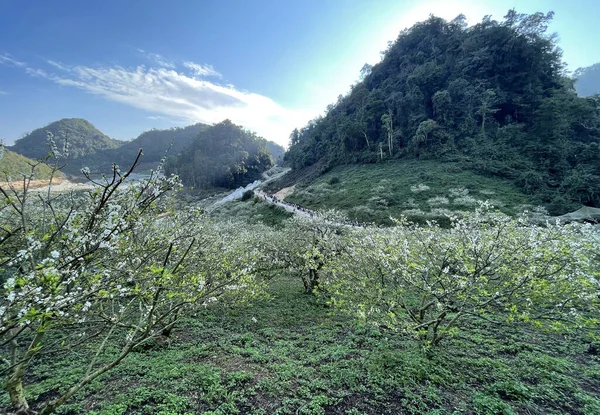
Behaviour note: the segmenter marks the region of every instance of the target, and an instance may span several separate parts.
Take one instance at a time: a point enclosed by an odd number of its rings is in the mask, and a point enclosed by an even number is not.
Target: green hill
[[[273,160],[266,147],[267,141],[254,133],[234,124],[230,120],[226,120],[200,132],[193,142],[178,155],[170,158],[167,164],[167,173],[174,173],[179,174],[184,183],[196,189],[207,189],[216,187],[227,188],[234,188],[251,182],[260,177],[260,173],[273,166]]]
[[[48,154],[50,149],[48,145],[47,136],[47,132],[51,132],[54,136],[57,147],[59,151],[63,151],[65,139],[68,143],[68,159],[72,160],[93,154],[104,150],[117,148],[121,146],[122,142],[109,137],[97,129],[88,120],[77,118],[72,118],[56,121],[44,127],[37,129],[16,141],[11,150],[27,157],[34,159],[38,159],[45,158]]]
[[[315,119],[302,129],[293,131],[286,159],[296,170],[318,165],[322,173],[337,165],[371,163],[393,159],[451,161],[477,174],[500,178],[517,187],[546,206],[553,213],[564,213],[574,204],[600,206],[600,99],[578,97],[573,86],[574,80],[567,76],[554,37],[545,33],[553,13],[524,15],[511,10],[502,22],[486,18],[480,23],[469,28],[463,15],[449,22],[434,16],[402,32],[386,51],[381,62],[372,67],[365,65],[361,73],[362,78],[345,97],[340,95],[336,103],[328,106],[326,115]]]
[[[123,143],[118,149],[107,149],[86,157],[73,161],[71,166],[77,170],[86,166],[93,172],[103,172],[110,168],[113,163],[123,166],[128,166],[134,161],[140,149],[144,149],[139,170],[148,170],[156,167],[162,158],[168,153],[170,155],[176,155],[192,142],[199,133],[209,126],[205,124],[200,123],[181,128],[159,129],[154,129],[144,132],[134,139]]]
[[[285,152],[285,148],[272,141],[267,141],[266,143],[266,147],[268,151],[271,155],[275,163],[281,165],[283,162],[283,160]]]
[[[311,209],[329,209],[334,208],[345,212],[350,219],[365,223],[392,224],[390,217],[407,216],[411,221],[422,222],[428,220],[447,221],[447,215],[455,212],[473,210],[480,202],[487,201],[505,213],[512,214],[536,210],[539,201],[524,192],[509,181],[479,174],[462,168],[459,163],[448,162],[442,163],[432,160],[392,160],[381,163],[371,164],[337,166],[313,180],[303,180],[296,184],[294,192],[284,199],[288,202],[292,202]]]
[[[36,130],[15,142],[11,150],[28,157],[35,159],[45,158],[50,150],[47,137],[47,130],[53,134],[58,150],[62,152],[65,137],[68,142],[68,157],[61,159],[64,165],[63,171],[71,175],[79,176],[81,168],[88,167],[93,174],[103,173],[110,169],[113,163],[123,166],[129,166],[135,159],[139,150],[143,148],[143,154],[137,171],[149,170],[156,167],[165,155],[176,156],[193,142],[200,133],[211,126],[199,123],[184,127],[176,127],[168,129],[154,129],[144,132],[134,139],[126,142],[112,139],[104,134],[87,121],[83,119],[63,119]],[[266,141],[265,144],[273,159],[282,162],[285,149],[273,142]]]
[[[24,175],[29,176],[32,171],[32,166],[36,165],[33,178],[36,180],[45,180],[49,179],[52,173],[52,169],[48,166],[44,164],[40,164],[33,160],[9,150],[4,149],[0,149],[0,181],[17,180],[21,179]],[[62,173],[59,172],[54,175],[57,177],[63,177]]]

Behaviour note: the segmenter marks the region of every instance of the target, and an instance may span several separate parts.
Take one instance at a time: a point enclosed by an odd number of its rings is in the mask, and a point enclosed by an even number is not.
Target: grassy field
[[[5,149],[0,160],[0,181],[6,181],[8,177],[17,181],[22,180],[23,175],[29,176],[31,173],[31,164],[37,163],[37,162],[14,152]],[[34,179],[39,180],[47,180],[52,173],[52,169],[46,165],[40,164],[36,167],[35,172]],[[64,177],[64,175],[60,172],[54,172],[55,177]]]
[[[363,165],[340,166],[308,183],[298,182],[295,193],[287,197],[286,201],[293,202],[312,209],[335,208],[346,212],[350,218],[363,222],[390,223],[389,216],[397,217],[402,214],[417,222],[423,222],[428,219],[443,219],[448,212],[471,210],[481,201],[488,200],[496,207],[509,214],[519,213],[526,209],[532,209],[537,205],[536,201],[505,180],[478,175],[471,171],[462,169],[457,163],[442,163],[434,161],[412,160]]]
[[[243,201],[237,200],[229,202],[220,206],[211,212],[211,216],[224,220],[232,219],[242,221],[248,223],[261,223],[272,226],[279,226],[287,219],[291,217],[291,213],[280,207],[271,204],[267,204],[261,201],[257,197],[252,199]]]
[[[330,314],[331,310],[318,303],[313,296],[301,294],[302,288],[298,281],[282,278],[271,283],[270,297],[250,308],[236,309],[210,308],[194,318],[183,322],[169,340],[133,353],[116,369],[93,382],[58,413],[107,415],[126,414],[270,414],[309,415],[332,414],[348,415],[371,414],[529,414],[600,414],[600,358],[589,351],[586,343],[577,338],[549,337],[519,326],[501,330],[481,323],[470,325],[469,334],[460,334],[429,354],[424,353],[419,343],[409,336],[380,329],[355,326],[351,320]],[[45,390],[65,390],[86,366],[92,352],[82,348],[77,359],[49,358],[34,363],[34,375],[28,378],[30,403],[52,398],[53,393],[39,394]],[[0,413],[8,398],[1,396]]]

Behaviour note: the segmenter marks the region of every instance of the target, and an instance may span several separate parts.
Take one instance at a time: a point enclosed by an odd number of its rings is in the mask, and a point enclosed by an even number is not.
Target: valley
[[[290,131],[288,148],[262,137],[280,136],[290,119],[299,124],[305,111],[295,112],[258,93],[238,89],[213,67],[136,49],[149,63],[130,66],[119,63],[109,69],[49,61],[51,73],[0,52],[0,64],[65,88],[74,87],[117,105],[101,119],[110,126],[126,105],[137,107],[131,118],[139,125],[180,125],[188,119],[191,125],[148,130],[129,141],[115,140],[84,118],[63,118],[23,135],[10,146],[0,145],[0,413],[14,415],[405,415],[600,415],[600,96],[595,88],[599,64],[568,73],[556,37],[547,31],[554,13],[519,14],[513,8],[500,21],[487,16],[476,23],[462,15],[450,20],[432,15],[400,32],[373,66],[365,63],[358,79],[318,116]],[[305,59],[303,49],[277,55],[277,69],[296,54]],[[245,58],[244,72],[262,58]],[[309,81],[306,95],[317,94]],[[227,12],[243,20],[235,7]]]

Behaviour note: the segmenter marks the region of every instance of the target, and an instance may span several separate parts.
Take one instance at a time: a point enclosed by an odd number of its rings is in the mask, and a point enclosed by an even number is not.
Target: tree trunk
[[[28,403],[25,398],[22,380],[25,372],[25,368],[20,364],[15,367],[12,374],[8,380],[6,386],[10,399],[12,407],[15,410],[16,414],[29,414],[29,407]]]
[[[363,131],[364,138],[365,136],[366,143],[368,148],[370,148],[370,143],[368,137],[368,135],[364,132]]]
[[[318,287],[319,277],[318,270],[314,269],[310,269],[309,271],[309,275],[308,279],[304,281],[304,285],[305,291],[306,294],[310,294],[314,292],[314,290]]]

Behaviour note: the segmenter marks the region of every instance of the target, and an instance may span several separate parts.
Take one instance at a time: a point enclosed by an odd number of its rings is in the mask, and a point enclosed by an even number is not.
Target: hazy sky
[[[599,0],[448,1],[376,0],[271,0],[212,1],[98,0],[24,1],[0,0],[0,137],[10,144],[24,133],[58,119],[68,117],[86,118],[107,134],[117,139],[131,139],[148,129],[187,125],[196,122],[216,122],[228,118],[270,139],[285,145],[292,130],[320,113],[355,81],[363,64],[377,62],[388,41],[396,38],[400,30],[426,18],[431,13],[451,20],[462,12],[473,24],[487,14],[500,20],[512,6],[522,13],[556,11],[550,31],[558,32],[566,63],[573,69],[600,61]]]

